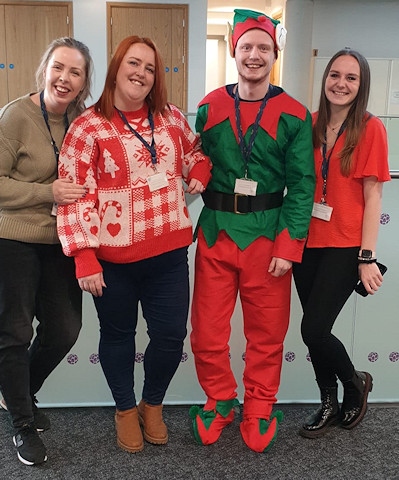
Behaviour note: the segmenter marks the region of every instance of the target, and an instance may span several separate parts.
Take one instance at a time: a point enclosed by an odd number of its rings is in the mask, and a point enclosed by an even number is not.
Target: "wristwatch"
[[[363,249],[359,251],[358,260],[359,263],[373,263],[377,261],[376,257],[374,256],[374,252],[371,250],[365,249]]]
[[[373,257],[373,252],[372,250],[362,249],[359,253],[359,258],[366,260],[371,260]]]

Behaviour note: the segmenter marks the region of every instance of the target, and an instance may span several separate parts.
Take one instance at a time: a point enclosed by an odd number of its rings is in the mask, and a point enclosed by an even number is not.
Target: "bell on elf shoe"
[[[189,414],[193,421],[193,431],[195,440],[201,445],[209,445],[215,443],[219,438],[224,428],[234,421],[236,411],[238,411],[239,403],[237,399],[233,399],[225,401],[208,400],[203,408],[196,406],[192,406],[190,409]]]
[[[268,420],[262,418],[248,417],[244,417],[244,418],[240,425],[240,429],[242,437],[246,445],[252,450],[259,453],[265,453],[272,447],[277,437],[279,423],[281,423],[283,419],[283,411],[278,410],[273,412]]]

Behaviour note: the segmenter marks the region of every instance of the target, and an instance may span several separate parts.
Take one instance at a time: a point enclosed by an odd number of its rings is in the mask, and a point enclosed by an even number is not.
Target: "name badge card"
[[[57,213],[58,207],[57,203],[53,203],[51,214],[53,216],[57,216]]]
[[[165,172],[161,172],[159,173],[155,173],[155,174],[148,177],[147,180],[149,187],[150,191],[153,192],[168,186],[168,181]]]
[[[256,193],[258,182],[254,181],[255,180],[248,179],[242,178],[244,179],[236,179],[234,193],[239,194],[251,196],[256,196]]]
[[[312,216],[316,218],[318,218],[325,221],[330,221],[333,209],[333,208],[324,203],[314,203],[313,205]]]

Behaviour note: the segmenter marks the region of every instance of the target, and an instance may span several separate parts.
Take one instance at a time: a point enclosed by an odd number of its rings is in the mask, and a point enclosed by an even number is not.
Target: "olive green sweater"
[[[50,135],[42,115],[40,107],[33,103],[28,94],[11,102],[0,110],[0,238],[33,243],[54,244],[59,242],[56,229],[56,217],[51,215],[52,206],[54,201],[52,189],[52,184],[57,176],[57,165]],[[60,150],[65,131],[65,126],[63,116],[48,112],[51,134]]]

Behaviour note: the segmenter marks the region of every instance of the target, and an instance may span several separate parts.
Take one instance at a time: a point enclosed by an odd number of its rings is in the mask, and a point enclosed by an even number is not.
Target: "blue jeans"
[[[14,428],[18,428],[33,421],[32,398],[38,391],[48,376],[62,360],[77,340],[82,322],[82,294],[75,276],[74,260],[65,256],[59,244],[53,245],[26,243],[12,240],[0,239],[0,387],[13,421]],[[32,323],[35,316],[39,323],[33,343],[31,341],[34,333]]]
[[[189,288],[187,247],[129,264],[118,264],[102,261],[105,282],[107,286],[103,291],[103,297],[93,297],[100,322],[100,335],[99,354],[101,365],[118,410],[127,410],[137,405],[134,390],[134,368],[136,348],[135,337],[138,318],[138,306],[140,302],[149,338],[144,357],[144,371],[145,375],[142,398],[151,405],[161,405],[167,389],[180,363],[185,340],[189,302]]]

